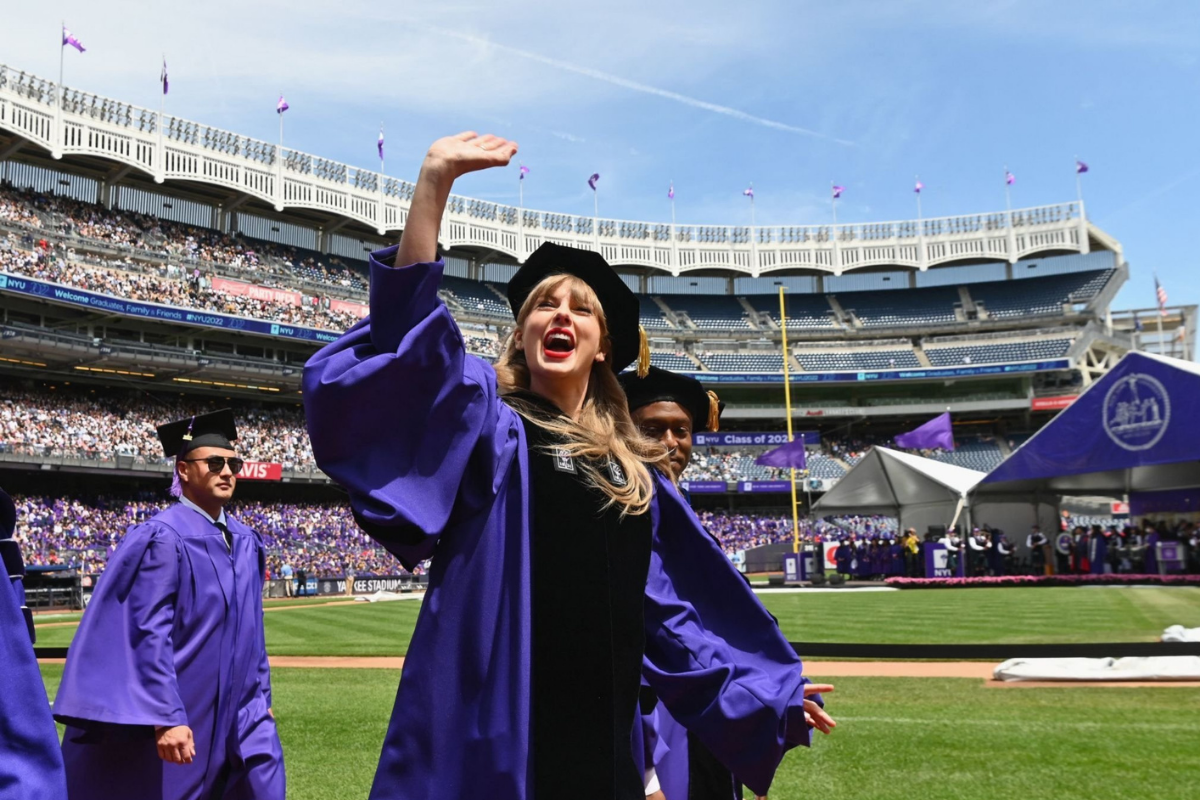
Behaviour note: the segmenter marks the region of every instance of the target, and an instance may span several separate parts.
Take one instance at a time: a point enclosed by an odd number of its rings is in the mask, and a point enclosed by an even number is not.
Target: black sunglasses
[[[211,456],[203,459],[181,459],[186,463],[203,462],[207,464],[210,472],[219,474],[223,471],[227,462],[231,471],[235,475],[239,474],[245,463],[243,459],[236,457]]]

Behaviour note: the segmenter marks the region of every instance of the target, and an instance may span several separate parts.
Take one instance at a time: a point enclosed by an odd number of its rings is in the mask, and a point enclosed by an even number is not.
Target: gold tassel
[[[639,350],[637,362],[637,374],[639,378],[646,378],[650,367],[650,352],[648,340],[646,332],[643,327],[639,324]]]
[[[709,403],[707,429],[712,432],[719,432],[719,415],[720,411],[718,394],[710,390],[707,393]]]

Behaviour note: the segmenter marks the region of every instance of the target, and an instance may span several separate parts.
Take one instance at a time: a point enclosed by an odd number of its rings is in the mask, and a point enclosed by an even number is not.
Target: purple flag
[[[832,185],[832,196],[834,200],[840,198],[844,190],[844,187],[839,185]]]
[[[164,57],[162,65],[162,69],[160,79],[164,95],[168,95],[168,76],[167,65]]]
[[[668,198],[674,200],[675,194],[673,187],[673,183],[671,183],[669,189],[668,194]]]
[[[380,160],[383,160],[384,156],[384,133],[382,125],[381,126],[377,143],[377,148]]]
[[[523,181],[525,177],[530,171],[528,167],[522,164],[519,167],[519,180]]]
[[[1011,185],[1015,184],[1015,176],[1010,172],[1006,170],[1005,173],[1005,182],[1007,185]]]
[[[925,185],[917,179],[914,190],[915,193],[920,194]]]
[[[805,444],[802,437],[764,453],[755,460],[756,465],[802,470],[807,468]]]
[[[1089,168],[1087,164],[1077,159],[1076,162],[1076,172],[1080,174],[1088,172]]]
[[[749,197],[753,199],[754,195],[754,191],[752,186],[751,186],[743,191],[743,195]]]
[[[950,412],[945,412],[926,423],[909,432],[896,436],[894,441],[897,447],[909,449],[930,449],[939,448],[949,451],[955,450]]]
[[[290,108],[284,97],[281,93],[279,100],[277,104],[277,114],[281,114]]]
[[[599,173],[593,173],[587,182],[590,188],[594,191],[596,191],[596,183],[600,177]]]
[[[80,41],[69,32],[64,26],[62,30],[62,46],[70,45],[81,53],[85,52],[85,48]]]

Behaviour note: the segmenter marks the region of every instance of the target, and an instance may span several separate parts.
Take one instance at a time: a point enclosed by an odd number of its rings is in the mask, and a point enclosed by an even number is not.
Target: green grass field
[[[1054,587],[909,590],[894,592],[832,592],[805,594],[765,594],[761,597],[790,641],[892,643],[989,643],[1153,641],[1171,624],[1200,627],[1200,587],[1089,588]],[[350,656],[392,656],[404,654],[420,607],[416,600],[386,603],[323,607],[323,603],[265,614],[268,648],[275,655]],[[76,629],[72,626],[55,625],[38,629],[39,646],[67,646]],[[62,623],[62,617],[47,622]]]
[[[987,688],[978,680],[848,678],[836,680],[837,691],[827,697],[827,706],[840,723],[832,737],[817,736],[812,750],[795,750],[786,757],[770,797],[839,800],[955,800],[966,798],[1021,800],[1193,799],[1200,770],[1200,689],[1190,688]],[[394,671],[371,669],[276,669],[273,676],[276,714],[284,750],[291,798],[295,800],[363,800],[367,794],[390,713],[398,676]],[[62,667],[48,665],[43,669],[52,694]]]

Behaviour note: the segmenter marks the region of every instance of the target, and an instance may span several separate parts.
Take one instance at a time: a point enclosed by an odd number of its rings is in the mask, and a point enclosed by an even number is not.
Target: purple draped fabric
[[[458,328],[437,295],[441,263],[391,268],[395,247],[371,255],[371,315],[311,358],[304,372],[304,400],[314,452],[321,468],[347,490],[359,524],[409,566],[434,554],[428,591],[412,639],[371,795],[376,800],[412,800],[449,797],[487,797],[493,800],[530,800],[534,732],[531,728],[530,483],[524,430],[517,415],[499,398],[494,371],[484,360],[467,354]],[[675,717],[688,726],[754,790],[765,794],[784,751],[810,739],[803,716],[801,664],[762,606],[668,481],[656,475],[653,550],[647,585],[645,676]]]
[[[806,469],[807,465],[805,443],[802,437],[766,452],[756,458],[755,463],[759,465],[780,468],[791,468],[801,470]]]
[[[263,550],[258,535],[233,518],[226,517],[234,548],[230,553],[218,528],[197,512],[179,503],[131,530],[114,553],[97,586],[72,644],[54,707],[55,717],[68,726],[62,746],[71,800],[114,800],[132,797],[208,800],[223,770],[229,771],[224,800],[284,800],[283,757],[270,709],[271,694],[262,617]],[[187,725],[193,730],[197,756],[191,765],[166,764],[157,756],[153,727]]]
[[[950,451],[955,449],[954,445],[951,418],[949,412],[945,412],[911,431],[895,437],[895,443],[897,447],[909,449],[930,449],[939,448]]]
[[[24,608],[23,561],[16,543],[12,538],[16,514],[9,496],[0,490],[0,562],[6,571],[0,578],[0,798],[18,800],[59,800],[66,797],[66,785],[57,733],[50,712],[49,704],[32,646],[32,631]]]

